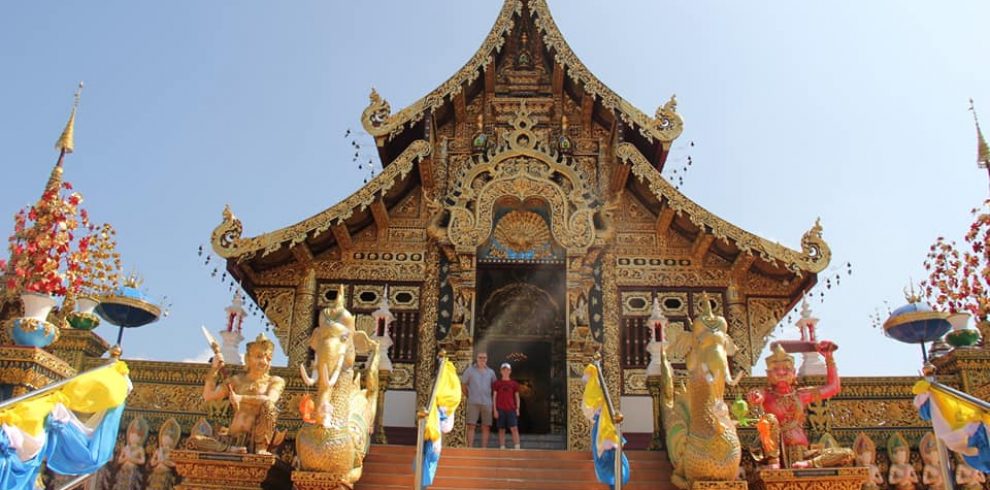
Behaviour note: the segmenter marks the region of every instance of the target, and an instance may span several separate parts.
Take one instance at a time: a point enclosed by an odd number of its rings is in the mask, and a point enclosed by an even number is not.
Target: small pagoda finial
[[[561,116],[561,124],[562,130],[566,132],[568,130],[569,126],[569,121],[567,116],[566,114]]]
[[[811,318],[811,310],[810,306],[807,301],[807,296],[802,297],[801,314],[801,318],[806,320]]]
[[[921,300],[920,296],[916,293],[914,286],[913,281],[909,281],[909,285],[904,288],[904,293],[906,301],[911,304],[919,303]]]
[[[74,100],[71,112],[68,120],[63,131],[60,136],[55,145],[55,149],[66,154],[74,152],[74,127],[75,119],[84,83],[80,81],[77,89],[74,95]]]
[[[990,168],[990,149],[982,133],[973,99],[969,98],[970,105],[969,109],[973,114],[974,120],[977,132],[978,142],[978,149],[977,160],[978,168],[985,169]]]

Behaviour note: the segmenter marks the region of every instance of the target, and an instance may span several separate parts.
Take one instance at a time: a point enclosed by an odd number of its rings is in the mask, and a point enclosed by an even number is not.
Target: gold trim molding
[[[691,221],[700,228],[707,230],[718,239],[727,241],[732,240],[741,251],[757,256],[775,265],[780,265],[799,276],[806,272],[817,273],[825,269],[831,261],[831,250],[822,237],[822,227],[819,221],[802,236],[800,252],[760,237],[742,229],[717,216],[691,200],[681,193],[663,178],[635,146],[629,143],[622,143],[616,149],[616,160],[631,165],[633,175],[647,184],[657,199],[663,202],[666,198],[667,205],[679,215],[686,214]]]
[[[235,217],[229,206],[224,209],[222,223],[213,231],[211,241],[214,251],[226,259],[234,258],[239,262],[250,259],[259,253],[263,257],[284,247],[301,243],[311,236],[326,232],[332,226],[342,224],[358,210],[366,209],[377,199],[386,193],[399,181],[405,178],[414,167],[415,163],[429,155],[431,151],[431,145],[425,140],[415,140],[398,157],[370,182],[339,203],[294,225],[252,238],[242,238],[243,227],[240,220]]]

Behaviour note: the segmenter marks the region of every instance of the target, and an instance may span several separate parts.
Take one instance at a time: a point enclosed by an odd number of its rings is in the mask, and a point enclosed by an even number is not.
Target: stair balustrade
[[[414,475],[415,479],[413,488],[416,490],[422,490],[423,465],[423,453],[425,442],[425,430],[430,408],[435,402],[441,374],[447,355],[445,350],[441,349],[437,358],[437,365],[430,396],[425,405],[417,411],[417,435],[416,450],[414,468],[415,468]]]
[[[614,465],[615,483],[613,488],[616,490],[622,490],[623,483],[622,458],[624,438],[623,439],[621,424],[623,420],[623,415],[615,408],[603,373],[601,351],[595,353],[592,361],[596,367],[596,372],[605,400],[605,406],[615,426],[617,438],[615,453]]]

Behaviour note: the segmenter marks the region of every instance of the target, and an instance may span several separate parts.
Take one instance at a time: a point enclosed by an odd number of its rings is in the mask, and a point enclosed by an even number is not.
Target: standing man
[[[496,375],[494,371],[487,366],[487,354],[479,351],[476,355],[476,363],[465,370],[461,377],[462,386],[468,401],[466,422],[467,430],[467,446],[472,448],[475,434],[475,430],[479,417],[481,420],[481,447],[488,447],[493,411],[492,396]]]
[[[500,368],[501,378],[495,382],[493,389],[494,404],[496,410],[494,414],[497,420],[499,445],[501,449],[505,449],[505,433],[506,427],[510,430],[515,449],[520,449],[520,439],[518,429],[518,417],[520,413],[520,405],[519,384],[511,378],[511,364],[503,363]]]

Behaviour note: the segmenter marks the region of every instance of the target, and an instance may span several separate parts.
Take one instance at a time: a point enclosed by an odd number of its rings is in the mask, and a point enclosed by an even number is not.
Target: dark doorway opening
[[[499,368],[503,362],[508,362],[512,367],[512,378],[520,384],[520,406],[519,427],[520,433],[544,434],[551,433],[551,411],[549,395],[553,389],[550,374],[552,370],[551,342],[517,339],[515,340],[493,340],[488,345],[489,357],[496,372],[501,376]]]
[[[492,264],[478,263],[478,299],[474,337],[475,345],[489,353],[489,365],[498,373],[500,364],[507,361],[512,367],[512,378],[521,384],[520,396],[521,400],[519,428],[522,434],[564,434],[566,430],[566,381],[565,360],[566,276],[564,264]]]

